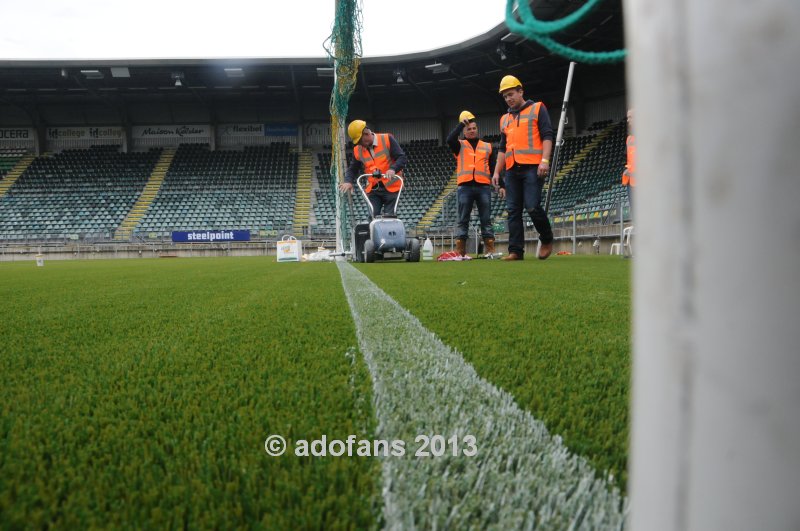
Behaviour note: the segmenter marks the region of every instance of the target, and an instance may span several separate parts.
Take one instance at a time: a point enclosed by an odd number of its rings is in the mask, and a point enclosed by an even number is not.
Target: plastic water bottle
[[[422,247],[422,257],[423,261],[429,261],[433,260],[433,245],[430,238],[426,238],[426,239]]]

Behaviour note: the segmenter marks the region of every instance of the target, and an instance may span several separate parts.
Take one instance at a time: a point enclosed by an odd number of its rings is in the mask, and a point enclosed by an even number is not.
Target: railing
[[[253,256],[275,256],[278,238],[240,242],[186,243],[174,243],[170,241],[141,241],[122,242],[110,240],[102,242],[52,242],[42,241],[25,244],[0,242],[0,261],[20,261],[31,260],[37,255],[42,255],[47,260],[134,258],[192,257]],[[321,246],[331,249],[335,248],[335,238],[302,239],[303,250],[314,251]]]

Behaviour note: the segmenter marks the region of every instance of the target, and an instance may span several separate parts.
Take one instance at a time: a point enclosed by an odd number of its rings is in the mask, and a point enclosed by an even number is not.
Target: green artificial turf
[[[330,264],[278,264],[268,258],[51,262],[38,269],[32,262],[0,263],[0,510],[0,528],[180,528],[361,529],[380,525],[380,465],[374,458],[268,456],[264,449],[264,438],[274,433],[290,439],[371,437],[374,426],[369,375],[357,351],[353,324],[336,268]]]
[[[269,434],[280,434],[291,440],[374,436],[370,377],[357,350],[353,324],[336,267],[331,264],[277,264],[271,258],[241,258],[48,262],[42,269],[29,262],[0,264],[0,527],[65,527],[366,528],[380,525],[381,464],[374,458],[267,456],[262,444]],[[483,377],[506,390],[575,452],[588,458],[600,473],[610,471],[624,490],[626,474],[630,364],[630,263],[615,257],[572,257],[508,263],[481,260],[464,263],[381,263],[357,265],[447,343],[458,349]]]
[[[417,264],[402,262],[363,264],[357,266],[399,303],[420,319],[425,326],[462,353],[482,377],[511,393],[520,405],[545,423],[551,433],[561,436],[571,450],[586,457],[601,474],[612,473],[619,488],[625,490],[629,424],[630,336],[630,262],[616,257],[555,256],[546,261],[528,260],[513,263],[485,260],[465,262],[425,262]]]

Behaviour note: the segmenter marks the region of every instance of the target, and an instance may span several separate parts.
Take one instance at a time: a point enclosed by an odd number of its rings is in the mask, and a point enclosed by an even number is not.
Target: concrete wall
[[[174,245],[169,243],[133,245],[129,244],[103,244],[87,245],[71,244],[60,246],[0,246],[0,261],[34,261],[40,253],[45,261],[54,260],[115,259],[131,259],[165,257],[163,258],[179,257],[183,258],[196,257],[245,256],[275,256],[275,242],[254,242],[248,243],[214,244],[194,244]],[[317,243],[304,242],[304,252],[314,252],[317,248]]]

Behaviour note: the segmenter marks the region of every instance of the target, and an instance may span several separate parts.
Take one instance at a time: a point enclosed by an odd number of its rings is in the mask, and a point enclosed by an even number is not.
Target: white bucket
[[[433,252],[434,250],[433,245],[430,239],[426,238],[425,242],[423,243],[422,250],[422,257],[423,261],[429,261],[433,260]]]

